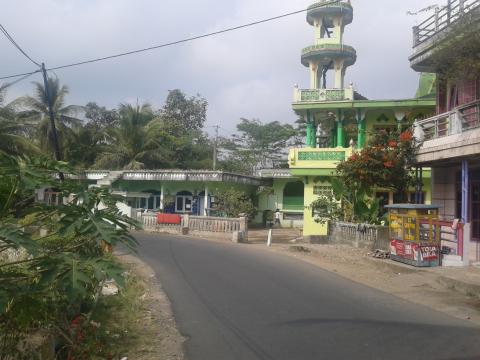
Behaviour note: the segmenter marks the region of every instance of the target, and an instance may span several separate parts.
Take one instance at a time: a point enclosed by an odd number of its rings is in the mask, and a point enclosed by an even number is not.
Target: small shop
[[[440,265],[441,231],[441,227],[439,221],[439,206],[433,205],[403,204],[386,205],[385,207],[389,213],[389,233],[391,253],[391,259],[397,261],[418,267],[432,267]]]

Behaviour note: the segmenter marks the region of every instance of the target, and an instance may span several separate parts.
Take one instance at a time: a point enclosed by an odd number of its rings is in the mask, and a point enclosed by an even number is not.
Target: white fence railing
[[[181,215],[181,224],[159,224],[157,221],[157,215],[154,213],[137,213],[136,218],[143,226],[144,230],[148,231],[163,232],[161,231],[180,233],[184,234],[193,233],[218,234],[223,234],[230,235],[237,232],[241,232],[244,239],[247,239],[248,227],[248,220],[246,217],[234,218],[210,217],[206,217],[185,215]]]
[[[476,101],[463,105],[449,112],[437,115],[428,119],[420,120],[415,123],[415,136],[421,140],[427,141],[442,137],[458,134],[480,127],[480,101],[476,99]]]
[[[232,233],[236,231],[241,231],[241,226],[242,218],[232,218],[210,217],[188,216],[188,225],[189,231],[212,232]]]

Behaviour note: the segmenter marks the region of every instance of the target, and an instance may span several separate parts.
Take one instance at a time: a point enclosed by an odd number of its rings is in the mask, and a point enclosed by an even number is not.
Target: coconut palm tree
[[[28,130],[28,126],[22,122],[18,121],[14,107],[10,104],[4,105],[5,93],[6,93],[5,88],[0,88],[0,152],[12,155],[19,155],[39,153],[39,149],[26,137]]]
[[[150,104],[146,103],[141,105],[121,104],[119,108],[119,112],[120,118],[117,125],[107,130],[109,144],[106,149],[98,158],[94,167],[101,168],[137,170],[142,169],[153,164],[159,165],[167,159],[166,149],[162,149],[162,139],[155,126],[155,121],[152,121],[155,116]]]
[[[35,138],[41,150],[52,154],[54,150],[54,137],[49,116],[48,98],[43,84],[34,81],[35,88],[33,96],[27,96],[16,100],[14,105],[19,105],[22,110],[19,114],[20,118],[28,122],[36,124],[36,131]],[[48,78],[48,85],[58,138],[60,146],[64,154],[66,148],[74,135],[73,130],[82,124],[81,120],[77,118],[78,113],[83,111],[83,107],[75,105],[65,105],[66,100],[66,96],[69,92],[68,87],[64,85],[60,86],[59,79]]]

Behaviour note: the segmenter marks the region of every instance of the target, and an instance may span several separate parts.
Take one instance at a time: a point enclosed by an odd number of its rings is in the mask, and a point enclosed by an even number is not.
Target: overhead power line
[[[237,26],[226,28],[221,30],[186,38],[179,40],[157,45],[130,51],[107,56],[81,61],[59,66],[48,68],[45,70],[49,71],[63,69],[98,62],[121,57],[140,53],[171,46],[189,42],[238,30],[250,27],[277,20],[302,13],[308,10],[326,6],[342,2],[342,0],[331,0],[333,1],[324,2],[308,8],[299,10],[268,18],[260,20]],[[2,77],[0,77],[0,80],[22,76],[30,73],[22,73],[24,74],[19,74]]]
[[[39,67],[41,67],[41,65],[37,62],[32,59],[18,44],[8,32],[2,24],[0,24],[0,30],[13,45],[15,47],[29,60],[35,65]]]
[[[6,90],[8,88],[26,79],[32,75],[36,73],[40,72],[40,70],[38,71],[26,74],[20,78],[17,79],[11,82],[6,83],[2,85],[0,85],[0,91]]]
[[[24,73],[13,75],[8,76],[0,77],[0,80],[2,80],[14,78],[21,77],[34,74],[37,73],[38,73],[42,70],[36,70],[36,71]]]

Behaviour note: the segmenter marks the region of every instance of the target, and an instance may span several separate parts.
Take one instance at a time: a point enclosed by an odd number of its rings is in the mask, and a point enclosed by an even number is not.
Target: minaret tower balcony
[[[356,61],[356,51],[353,47],[342,44],[337,44],[324,43],[315,45],[304,48],[302,51],[301,61],[304,66],[309,67],[311,62],[316,62],[321,67],[329,65],[328,70],[334,69],[334,65],[333,60],[337,60],[342,61],[345,67],[353,65]]]
[[[343,39],[345,27],[353,21],[353,9],[349,0],[340,1],[336,0],[322,0],[314,3],[307,9],[307,22],[314,27],[314,44],[303,49],[300,62],[310,70],[310,88],[306,90],[297,90],[294,101],[317,101],[340,100],[353,100],[350,92],[345,87],[345,70],[356,62],[357,54],[353,47],[344,44]],[[332,79],[328,79],[327,75],[331,70],[333,74]]]

